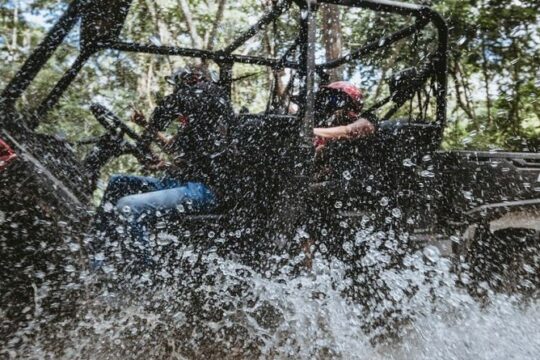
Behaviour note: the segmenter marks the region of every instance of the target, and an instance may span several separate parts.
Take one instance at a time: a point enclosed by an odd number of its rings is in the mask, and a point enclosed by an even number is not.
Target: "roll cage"
[[[438,44],[429,71],[435,78],[436,118],[434,124],[443,130],[446,120],[447,61],[448,31],[444,20],[439,14],[426,6],[385,0],[282,0],[275,3],[271,10],[224,48],[214,51],[174,46],[166,46],[120,41],[119,36],[129,10],[132,0],[120,0],[112,2],[105,0],[74,0],[0,95],[0,107],[12,108],[22,94],[77,22],[81,20],[81,36],[79,53],[72,65],[63,75],[44,99],[32,112],[36,120],[42,117],[55,105],[91,56],[103,50],[113,50],[161,55],[181,56],[214,61],[220,68],[220,82],[230,90],[232,80],[232,68],[235,63],[261,65],[276,69],[288,68],[297,71],[300,82],[298,101],[299,108],[298,115],[302,121],[301,134],[305,146],[310,148],[314,121],[314,85],[315,75],[319,76],[322,83],[329,80],[325,72],[366,55],[385,48],[420,31],[431,23],[437,30]],[[366,9],[415,17],[415,23],[374,41],[370,42],[346,55],[328,62],[315,63],[315,34],[316,28],[315,15],[320,4],[332,4]],[[300,8],[300,31],[290,48],[279,58],[240,55],[232,53],[257,33],[289,9],[293,4]],[[290,56],[295,50],[298,54],[297,60],[290,60]],[[40,121],[35,120],[35,127]]]

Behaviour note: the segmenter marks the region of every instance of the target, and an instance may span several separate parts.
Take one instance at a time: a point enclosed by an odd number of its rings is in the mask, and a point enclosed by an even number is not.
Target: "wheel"
[[[469,287],[475,293],[483,296],[488,290],[511,294],[536,294],[540,288],[540,219],[536,215],[528,213],[511,213],[485,224],[475,224],[469,233],[470,237],[465,253],[466,262],[469,267],[470,282]]]

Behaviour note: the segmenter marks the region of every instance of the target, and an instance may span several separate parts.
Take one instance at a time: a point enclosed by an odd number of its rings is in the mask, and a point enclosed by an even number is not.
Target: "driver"
[[[174,88],[172,93],[163,99],[157,106],[148,122],[138,113],[134,113],[134,120],[146,128],[145,136],[148,141],[156,140],[168,154],[172,155],[171,162],[160,161],[154,165],[155,169],[165,171],[161,178],[130,175],[115,175],[111,177],[103,197],[101,209],[102,214],[113,209],[129,222],[131,234],[144,246],[147,241],[147,224],[154,220],[157,212],[163,213],[176,211],[183,212],[212,211],[225,193],[228,181],[223,177],[227,174],[223,169],[228,149],[228,128],[235,116],[227,92],[212,80],[208,72],[199,66],[178,71],[166,79]],[[161,132],[175,121],[180,129],[172,138],[168,138]],[[106,223],[111,216],[100,216]]]

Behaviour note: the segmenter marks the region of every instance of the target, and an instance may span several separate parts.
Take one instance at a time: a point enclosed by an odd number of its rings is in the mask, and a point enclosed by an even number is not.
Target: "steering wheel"
[[[136,156],[142,162],[154,159],[156,158],[151,149],[148,141],[144,141],[142,137],[134,131],[115,114],[110,110],[104,106],[98,103],[91,103],[90,110],[98,122],[112,135],[120,140],[124,134],[133,140],[136,144],[128,144],[129,152]]]
[[[132,139],[139,143],[144,143],[143,139],[126,124],[116,115],[110,110],[104,106],[98,103],[94,103],[90,105],[90,110],[96,119],[105,129],[114,134],[115,134],[120,130],[119,136],[126,134]]]

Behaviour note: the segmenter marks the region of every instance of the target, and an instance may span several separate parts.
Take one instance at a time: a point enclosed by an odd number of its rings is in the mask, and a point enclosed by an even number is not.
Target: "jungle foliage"
[[[539,151],[540,141],[540,4],[537,0],[434,0],[424,2],[436,8],[448,21],[451,33],[449,72],[449,122],[444,143],[446,148],[487,149],[504,149],[522,151]],[[88,111],[89,103],[97,100],[111,107],[126,120],[136,108],[149,116],[160,97],[168,91],[164,78],[176,68],[185,65],[186,58],[121,53],[110,50],[93,57],[53,111],[42,123],[40,130],[59,134],[74,142],[97,135],[103,131]],[[272,0],[215,1],[201,0],[134,0],[121,37],[136,42],[186,46],[204,49],[218,49],[226,45],[232,37],[256,21],[259,16],[273,4]],[[0,88],[4,87],[47,30],[67,5],[68,1],[32,0],[0,0]],[[320,60],[345,54],[367,42],[399,28],[412,20],[325,5],[320,14],[320,48],[317,54]],[[399,43],[390,51],[381,52],[365,58],[361,63],[341,69],[331,76],[337,79],[349,79],[363,88],[369,100],[387,91],[384,80],[395,70],[420,61],[426,54],[419,45],[434,35],[427,31],[418,35],[414,43]],[[239,65],[234,67],[234,76],[239,79],[233,85],[233,99],[237,112],[243,106],[258,112],[265,108],[273,74],[268,69],[247,65]],[[293,41],[297,26],[294,17],[299,15],[293,11],[268,27],[262,36],[256,36],[238,51],[242,54],[280,56]],[[74,31],[65,45],[57,52],[18,105],[30,108],[37,105],[34,100],[42,98],[72,62],[78,49],[78,33]],[[124,159],[112,165],[118,171],[127,170],[133,163]]]

